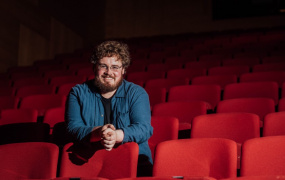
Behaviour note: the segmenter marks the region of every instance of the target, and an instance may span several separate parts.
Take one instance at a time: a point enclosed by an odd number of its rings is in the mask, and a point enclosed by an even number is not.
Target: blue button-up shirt
[[[147,156],[150,162],[152,162],[150,149],[148,144],[148,140],[151,136],[153,132],[153,129],[151,125],[151,114],[148,94],[146,92],[142,87],[127,81],[123,79],[123,82],[117,90],[111,101],[113,117],[113,124],[115,128],[123,130],[124,134],[123,143],[128,142],[136,142],[139,146],[139,154]],[[77,85],[71,89],[67,99],[65,119],[68,125],[68,131],[72,134],[79,140],[81,140],[90,134],[94,127],[104,125],[104,108],[101,99],[101,95],[96,90],[93,84],[94,80],[90,80],[82,84]]]

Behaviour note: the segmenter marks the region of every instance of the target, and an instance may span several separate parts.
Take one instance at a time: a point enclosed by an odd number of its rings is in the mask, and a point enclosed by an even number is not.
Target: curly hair
[[[130,64],[130,56],[129,49],[127,44],[121,43],[117,41],[105,41],[94,48],[90,59],[91,63],[96,64],[98,61],[99,60],[105,57],[110,57],[115,56],[120,60],[122,61],[122,66],[126,69]]]

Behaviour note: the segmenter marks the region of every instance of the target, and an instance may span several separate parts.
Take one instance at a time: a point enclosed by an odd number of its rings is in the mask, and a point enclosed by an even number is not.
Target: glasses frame
[[[115,72],[119,72],[120,70],[123,66],[122,65],[120,66],[114,65],[110,66],[110,67],[105,64],[102,64],[98,63],[97,66],[98,70],[102,70],[106,71],[110,69],[110,71]]]

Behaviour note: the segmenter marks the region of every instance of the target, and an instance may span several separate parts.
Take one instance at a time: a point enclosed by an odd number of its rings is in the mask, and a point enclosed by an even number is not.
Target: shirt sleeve
[[[67,98],[65,112],[65,120],[67,124],[67,128],[68,132],[74,136],[77,140],[89,139],[90,138],[90,134],[92,131],[93,127],[91,126],[86,125],[81,115],[81,109],[79,101],[78,93],[75,89],[77,88],[72,88]]]
[[[141,90],[134,94],[131,101],[130,112],[129,117],[130,115],[130,120],[131,122],[129,126],[122,128],[124,132],[124,136],[123,143],[128,142],[135,142],[139,144],[146,141],[151,137],[153,133],[153,129],[151,125],[151,113],[149,99],[148,94],[143,90]]]

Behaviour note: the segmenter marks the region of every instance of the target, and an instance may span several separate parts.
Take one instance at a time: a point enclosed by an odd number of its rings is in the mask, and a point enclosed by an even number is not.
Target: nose
[[[104,74],[109,74],[110,70],[111,71],[109,67],[107,67],[104,72]]]

